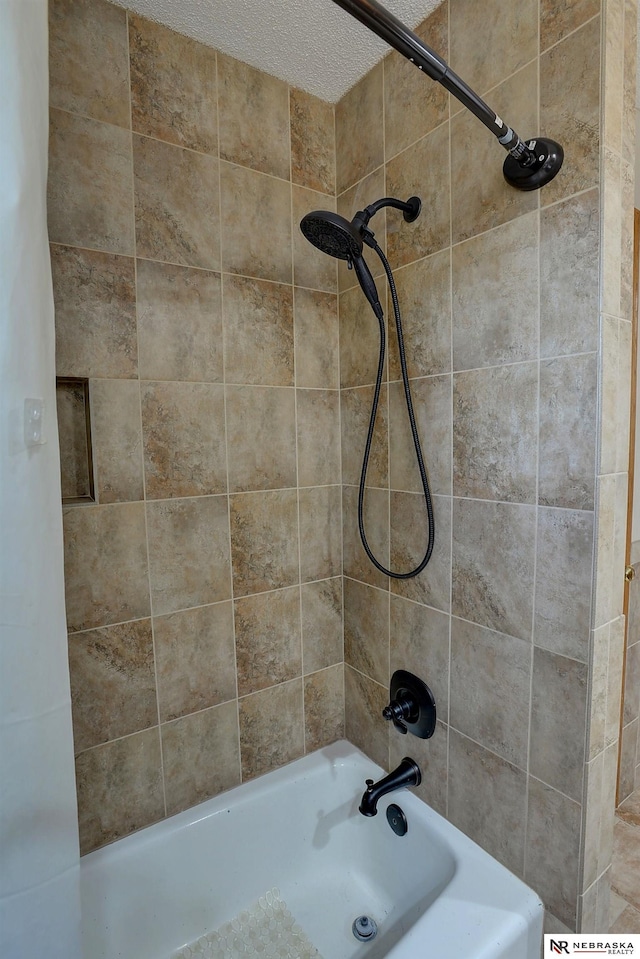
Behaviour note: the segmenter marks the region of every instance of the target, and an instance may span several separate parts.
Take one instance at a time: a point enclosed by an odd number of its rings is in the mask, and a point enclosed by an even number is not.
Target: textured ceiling
[[[330,0],[118,0],[123,6],[228,54],[329,102],[335,102],[382,58],[390,47]],[[385,5],[397,17],[413,30],[442,0],[389,0]]]

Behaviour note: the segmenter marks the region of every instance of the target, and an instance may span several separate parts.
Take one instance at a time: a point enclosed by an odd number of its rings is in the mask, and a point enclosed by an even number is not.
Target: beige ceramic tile
[[[344,703],[344,670],[341,664],[314,673],[306,677],[304,681],[305,747],[305,752],[308,753],[328,745],[344,737],[345,714]]]
[[[453,380],[453,495],[524,503],[535,503],[537,482],[538,398],[538,362],[528,362],[454,374]]]
[[[226,386],[226,410],[228,439],[229,487],[232,492],[296,487],[296,477],[295,390],[286,388],[251,386]]]
[[[540,347],[542,356],[552,356],[590,351],[596,348],[598,332],[598,258],[600,223],[599,210],[599,190],[592,190],[543,210],[540,216]]]
[[[449,616],[443,613],[393,594],[390,601],[390,674],[399,669],[406,669],[418,676],[430,687],[435,699],[437,716],[443,723],[448,723],[449,703]]]
[[[293,679],[302,674],[302,657],[300,597],[299,586],[245,597],[234,602],[234,612],[236,656],[238,680],[238,695],[243,696]]]
[[[385,167],[381,166],[337,197],[337,213],[349,220],[360,210],[387,194],[385,183]],[[375,234],[376,239],[382,250],[386,251],[386,212],[383,208],[370,222],[368,228]],[[353,270],[349,270],[346,262],[341,260],[338,263],[338,288],[340,292],[358,285],[357,278]],[[378,256],[365,246],[364,258],[374,277],[383,276],[384,271]]]
[[[391,265],[394,269],[425,257],[449,246],[451,229],[449,202],[450,183],[449,172],[449,123],[442,125],[387,163],[386,170],[386,188],[389,195],[405,200],[414,195],[418,195],[422,202],[422,214],[412,223],[407,223],[400,212],[393,210],[387,212],[387,255]]]
[[[82,752],[76,759],[76,775],[81,855],[85,854],[100,846],[118,839],[163,818],[165,811],[163,792],[159,733],[157,727]]]
[[[615,745],[619,734],[624,647],[624,619],[620,616],[610,623],[608,674],[607,703],[605,731],[605,746]],[[635,754],[632,750],[631,757],[632,761]],[[631,788],[636,788],[634,783]]]
[[[347,739],[362,750],[374,761],[385,769],[389,769],[389,725],[382,717],[382,711],[388,702],[388,687],[380,685],[346,664],[345,669],[345,734]]]
[[[535,560],[535,507],[526,505],[484,502],[475,500],[454,499],[453,508],[453,559],[452,612],[462,618],[524,640],[531,640],[533,604],[533,576]]]
[[[156,725],[158,720],[155,680],[153,642],[150,619],[137,621],[69,635],[69,666],[71,681],[74,745],[75,754],[91,747]]]
[[[411,756],[418,764],[422,774],[422,783],[412,791],[442,816],[446,816],[448,779],[447,766],[448,740],[448,728],[438,721],[434,735],[429,740],[414,739],[411,744]],[[406,737],[393,735],[390,739],[390,768],[395,768],[407,753]]]
[[[542,52],[579,27],[589,19],[600,12],[600,0],[541,0],[540,9],[540,48]]]
[[[324,293],[296,288],[294,292],[294,312],[296,385],[303,388],[316,389],[337,389],[339,385],[339,334],[337,298],[334,294]]]
[[[63,502],[79,497],[89,497],[93,498],[91,484],[93,477],[87,432],[87,418],[88,414],[84,383],[81,381],[69,384],[56,383],[56,406],[58,437],[60,452],[61,489]]]
[[[622,134],[624,99],[624,85],[625,57],[620,55],[624,48],[625,0],[608,0],[603,6],[605,13],[604,61],[603,66],[603,118],[602,137],[604,145],[620,154],[622,147]]]
[[[136,326],[135,270],[133,259],[97,252],[52,245],[51,256],[55,310],[56,342],[56,372],[58,376],[103,377],[136,377],[138,364]]]
[[[451,601],[451,497],[437,495],[432,498],[435,532],[435,542],[430,560],[422,572],[410,579],[393,579],[390,587],[393,593],[449,613]],[[422,562],[428,548],[428,523],[424,494],[392,491],[390,499],[391,551],[391,569],[403,573],[416,569]]]
[[[593,759],[605,748],[605,733],[607,714],[608,673],[610,634],[610,625],[606,624],[592,631],[591,680],[591,686],[589,702],[589,721],[587,737],[588,741],[588,761]]]
[[[153,618],[160,721],[165,722],[234,699],[236,695],[235,659],[232,606],[230,602],[223,602]]]
[[[532,655],[531,643],[493,631],[453,617],[451,627],[450,725],[520,769],[526,769],[529,731],[529,710]]]
[[[140,390],[137,382],[129,380],[93,379],[90,384],[90,398],[93,456],[94,460],[98,503],[142,500],[144,496],[142,461],[142,440],[140,420]]]
[[[622,157],[625,162],[633,165],[635,161],[635,115],[636,93],[637,63],[637,3],[633,0],[626,0],[624,14],[624,62],[623,115],[622,142]]]
[[[463,75],[466,82],[481,95],[534,59],[538,53],[538,0],[526,0],[506,6],[499,0],[489,0],[480,7],[472,0],[450,0],[450,54],[452,67]]]
[[[623,700],[624,704],[623,713],[623,725],[630,723],[640,715],[640,642],[627,647],[625,662]]]
[[[337,292],[337,260],[314,247],[301,232],[300,223],[304,216],[315,211],[323,211],[336,212],[336,201],[335,197],[313,191],[294,184],[292,188],[292,239],[294,263],[294,279],[296,287],[301,287],[333,293]]]
[[[620,740],[619,795],[625,798],[631,795],[636,787],[635,773],[639,727],[639,721],[636,717],[629,725],[623,727]]]
[[[220,172],[222,207],[221,212],[223,256],[223,269],[228,272],[261,278],[283,283],[292,283],[291,188],[289,183],[234,164],[222,163]]]
[[[298,468],[298,486],[318,486],[341,482],[340,465],[340,393],[336,390],[307,390],[297,389],[296,394]]]
[[[197,496],[226,492],[225,404],[223,385],[205,383],[145,382],[141,387],[142,422],[144,449],[146,494],[148,499],[165,499],[170,497]]]
[[[340,294],[338,299],[340,322],[340,381],[343,388],[375,384],[379,361],[379,344],[380,338],[379,325],[372,312],[359,287],[355,287]],[[386,364],[383,370],[383,381],[386,377]]]
[[[301,608],[304,675],[341,663],[343,659],[343,609],[341,577],[301,585]]]
[[[121,128],[54,109],[51,113],[49,147],[48,208],[49,237],[52,242],[79,246],[128,255],[134,253],[134,229],[132,209],[131,133]]]
[[[359,484],[374,395],[374,388],[369,386],[352,389],[345,389],[341,391],[342,472],[343,482],[353,485]],[[387,488],[389,484],[389,425],[388,390],[385,384],[381,389],[372,442],[368,461],[366,482],[368,486],[379,488]]]
[[[301,90],[291,88],[289,92],[291,147],[291,166],[293,182],[320,192],[331,194],[335,193],[335,164],[336,160],[334,106]]]
[[[183,609],[209,604],[229,598],[231,589],[227,500],[224,496],[204,496],[188,499],[167,500],[146,504],[149,548],[150,583],[153,611],[155,616]]]
[[[442,86],[425,78],[424,74],[399,53],[394,51],[384,59],[384,91],[385,155],[387,160],[449,118],[449,96]],[[448,28],[449,4],[444,2],[415,30],[416,34],[437,54],[447,61],[449,37]]]
[[[486,366],[536,359],[538,350],[538,280],[537,259],[538,237],[538,212],[533,212],[455,246],[452,251],[453,281],[453,362],[455,370],[475,369]],[[518,321],[514,323],[514,305],[516,301],[522,304]]]
[[[640,892],[638,888],[637,877],[640,871],[640,830],[635,826],[620,820],[614,826],[614,848],[612,874],[612,889],[636,909],[640,910]]]
[[[290,178],[289,100],[287,84],[282,81],[229,56],[218,54],[218,95],[220,138],[220,157],[225,160],[285,179]]]
[[[163,725],[161,731],[167,814],[172,815],[240,784],[240,771],[237,708],[235,701],[207,709]]]
[[[597,388],[596,354],[584,354],[580,356],[543,361],[540,365],[540,390],[539,479],[538,496],[540,505],[580,509],[592,509],[594,502],[596,396]]]
[[[125,127],[130,125],[128,69],[127,18],[125,10],[103,0],[53,0],[49,5],[49,74],[51,106]]]
[[[301,582],[321,580],[338,575],[342,570],[342,536],[341,519],[342,515],[341,486],[328,486],[299,489],[299,517],[301,550],[300,561],[300,570]]]
[[[223,280],[224,300],[225,362],[225,378],[227,383],[284,386],[294,386],[294,339],[293,294],[291,286],[273,283],[237,276],[226,275]]]
[[[451,729],[449,735],[448,816],[455,825],[518,876],[522,876],[524,870],[527,775],[520,769]]]
[[[616,316],[620,315],[621,305],[622,241],[622,224],[623,220],[622,199],[622,164],[618,154],[606,147],[602,150],[602,248],[603,276],[601,302],[603,312]]]
[[[217,155],[217,127],[216,52],[210,48],[159,24],[129,13],[129,27],[132,123],[134,131],[198,151]]]
[[[233,588],[235,597],[293,585],[299,581],[298,532],[298,513],[297,494],[294,489],[237,494],[230,497],[231,546],[233,569]]]
[[[557,176],[545,189],[542,203],[547,204],[597,185],[599,176],[600,57],[593,57],[593,51],[600,48],[600,19],[595,17],[544,54],[540,60],[540,126],[548,137],[561,141],[565,154],[563,168]]]
[[[535,648],[534,654],[532,692],[530,768],[532,774],[578,802],[582,797],[585,725],[588,669],[586,665],[550,652]]]
[[[171,380],[209,382],[223,382],[222,314],[221,307],[221,279],[219,274],[178,266],[138,259],[136,267],[140,378],[151,380]]]
[[[253,778],[300,757],[304,752],[304,724],[302,679],[295,680],[264,690],[243,698],[239,701],[240,743],[243,781]]]
[[[150,614],[144,507],[142,503],[125,503],[103,506],[71,507],[63,512],[65,559],[65,576],[67,623],[71,632],[143,618]]]
[[[588,662],[591,606],[591,594],[594,516],[591,512],[539,508],[538,515],[534,640],[536,645],[583,662]]]
[[[449,250],[444,250],[395,271],[395,280],[401,312],[408,373],[411,378],[451,372],[451,361],[452,314],[451,307],[451,256]],[[390,379],[400,379],[401,373],[394,319],[389,311],[389,357]]]
[[[211,270],[220,270],[219,165],[217,159],[152,139],[134,134],[134,159],[136,244],[137,254],[141,257]]]
[[[387,576],[377,570],[365,553],[359,534],[357,509],[358,497],[358,486],[344,486],[343,491],[343,566],[345,575],[384,589],[389,589],[389,581]],[[388,568],[389,560],[389,494],[387,490],[369,489],[365,492],[363,515],[365,533],[369,547],[379,562]]]
[[[418,378],[410,381],[412,402],[423,458],[432,494],[450,495],[452,486],[452,390],[451,375]],[[414,492],[423,492],[423,486],[407,409],[404,387],[402,383],[396,382],[389,385],[389,453],[390,485],[392,489]]]
[[[345,577],[344,586],[344,635],[345,663],[384,687],[389,684],[389,652],[390,644],[389,621],[389,590],[381,590]]]
[[[383,109],[383,66],[381,62],[362,78],[337,104],[335,113],[336,133],[336,186],[338,195],[369,174],[384,162]]]

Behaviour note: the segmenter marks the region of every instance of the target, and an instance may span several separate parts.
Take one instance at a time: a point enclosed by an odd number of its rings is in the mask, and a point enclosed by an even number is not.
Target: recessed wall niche
[[[89,391],[89,382],[87,378],[64,377],[56,377],[56,393],[60,454],[62,501],[63,505],[77,505],[96,502],[95,492],[91,434]]]

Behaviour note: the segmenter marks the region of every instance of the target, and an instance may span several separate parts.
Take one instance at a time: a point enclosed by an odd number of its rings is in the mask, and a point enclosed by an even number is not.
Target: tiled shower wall
[[[611,858],[622,653],[622,599],[629,393],[635,3],[520,0],[512,4],[448,0],[417,31],[524,137],[540,131],[564,144],[565,166],[557,178],[540,192],[521,193],[504,186],[500,149],[465,110],[393,52],[344,97],[336,109],[337,209],[348,216],[378,196],[422,196],[422,215],[411,225],[392,210],[371,222],[393,266],[404,313],[413,393],[434,496],[437,535],[433,559],[419,578],[389,582],[368,563],[356,537],[357,449],[376,371],[376,331],[347,270],[339,272],[340,352],[343,451],[346,735],[386,766],[409,752],[422,762],[422,796],[540,893],[549,911],[550,928],[607,929],[608,866]],[[404,406],[393,334],[370,473],[366,528],[379,557],[401,571],[418,563],[426,544],[426,523]],[[440,721],[432,741],[409,743],[380,718],[390,672],[400,667],[418,672],[434,689]]]
[[[64,508],[66,590],[81,846],[89,850],[339,738],[344,729],[339,382],[336,270],[332,261],[315,254],[292,227],[308,209],[335,206],[334,109],[277,80],[102,0],[51,0],[51,112],[49,222],[56,308],[57,374],[89,379],[97,503]]]

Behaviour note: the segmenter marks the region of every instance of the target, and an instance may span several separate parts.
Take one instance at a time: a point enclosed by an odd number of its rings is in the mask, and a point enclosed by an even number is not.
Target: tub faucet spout
[[[364,793],[358,810],[363,816],[371,817],[377,815],[377,803],[384,795],[401,788],[420,785],[422,777],[420,769],[415,761],[409,757],[405,757],[397,768],[376,783],[372,780],[366,780],[367,788]]]

